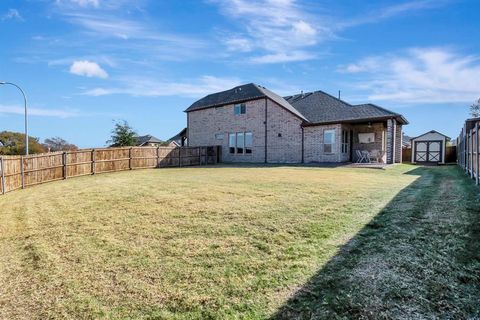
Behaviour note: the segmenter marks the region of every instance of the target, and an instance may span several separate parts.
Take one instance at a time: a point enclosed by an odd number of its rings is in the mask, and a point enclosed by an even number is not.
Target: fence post
[[[67,179],[67,153],[65,152],[63,152],[62,156],[63,172],[63,179]]]
[[[475,148],[476,158],[475,156],[476,164],[474,165],[475,169],[476,177],[475,182],[476,180],[476,185],[479,185],[480,181],[480,173],[479,175],[480,170],[479,151],[479,122],[476,122],[475,127],[476,134],[475,137]]]
[[[129,170],[132,170],[132,147],[130,147],[129,150]]]
[[[4,162],[4,158],[2,157],[0,157],[0,164],[1,174],[1,178],[2,194],[4,194],[6,193],[5,188],[5,176],[4,167],[5,169]]]
[[[25,187],[25,178],[24,174],[25,170],[24,169],[24,158],[25,157],[21,156],[21,188],[24,189]]]
[[[91,157],[92,161],[91,167],[92,175],[94,175],[96,170],[96,153],[95,149],[92,149]]]
[[[159,156],[159,151],[160,147],[158,146],[157,145],[156,152],[157,163],[156,167],[158,168],[160,166],[159,161],[160,163]]]

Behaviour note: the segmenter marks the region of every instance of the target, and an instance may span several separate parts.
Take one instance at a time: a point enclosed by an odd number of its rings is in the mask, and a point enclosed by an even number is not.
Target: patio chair
[[[367,162],[367,160],[363,152],[364,151],[358,150],[356,150],[356,153],[357,159],[356,163],[360,163]]]
[[[366,150],[362,150],[361,152],[366,163],[371,163],[371,156],[370,152]]]
[[[379,159],[381,158],[380,153],[380,151],[376,149],[374,149],[369,153],[369,157],[370,161],[374,163],[378,163],[380,162]]]

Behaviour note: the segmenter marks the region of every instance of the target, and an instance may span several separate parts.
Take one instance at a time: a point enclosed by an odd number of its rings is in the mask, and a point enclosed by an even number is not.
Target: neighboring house
[[[447,142],[451,140],[449,137],[434,130],[432,130],[417,137],[411,138],[412,150],[412,163],[433,164],[445,164]]]
[[[179,133],[167,140],[169,143],[170,141],[170,145],[181,146],[186,146],[187,144],[187,128],[183,128]]]
[[[141,136],[137,137],[137,141],[136,146],[145,146],[156,147],[164,145],[165,143],[159,139],[151,135],[144,135],[146,136]]]
[[[222,145],[222,160],[234,162],[297,163],[322,162],[347,162],[356,160],[356,150],[382,152],[382,161],[386,163],[399,163],[402,158],[402,126],[409,123],[403,116],[372,104],[352,105],[321,91],[297,94],[292,96],[282,97],[261,86],[252,83],[236,87],[226,91],[211,94],[197,101],[185,110],[187,114],[188,146]]]

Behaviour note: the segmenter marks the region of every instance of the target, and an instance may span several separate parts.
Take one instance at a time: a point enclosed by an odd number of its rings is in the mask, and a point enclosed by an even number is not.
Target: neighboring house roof
[[[267,97],[295,115],[304,120],[306,124],[317,124],[347,122],[355,122],[372,120],[381,120],[391,118],[396,118],[399,123],[408,125],[408,121],[401,115],[373,104],[352,105],[322,91],[318,91],[282,97],[263,87],[253,83],[249,83],[224,91],[208,95],[195,102],[184,111],[188,112],[230,104],[243,102],[256,99]]]
[[[148,143],[162,143],[163,141],[151,135],[144,135],[146,136],[141,136],[137,137],[137,146],[142,146]]]
[[[303,115],[282,97],[263,87],[250,82],[249,84],[238,86],[228,90],[208,95],[201,99],[195,102],[184,111],[187,112],[219,106],[247,101],[267,97],[297,116],[306,121],[308,121]]]
[[[430,131],[415,137],[413,137],[409,140],[411,141],[418,138],[426,135],[431,133],[435,133],[445,137],[447,141],[448,140],[451,140],[451,138],[435,130],[432,130]]]
[[[322,91],[316,91],[285,97],[285,99],[304,115],[313,124],[317,124],[339,122],[352,122],[373,119],[389,118],[394,117],[402,124],[408,124],[408,121],[399,114],[393,112],[373,104],[363,104],[354,106],[344,101]]]
[[[182,138],[187,136],[187,128],[183,128],[185,129],[182,129],[179,133],[167,140],[168,141],[174,141],[181,140]]]

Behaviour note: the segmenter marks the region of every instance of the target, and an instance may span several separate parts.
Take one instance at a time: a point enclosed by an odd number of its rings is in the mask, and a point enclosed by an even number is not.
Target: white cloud
[[[253,57],[250,59],[252,63],[265,64],[282,63],[289,62],[302,61],[314,59],[317,57],[315,55],[308,52],[302,51],[293,51],[291,52],[282,52]]]
[[[1,20],[10,20],[10,19],[22,21],[24,20],[22,16],[20,14],[18,10],[14,9],[9,9],[6,13],[1,16]]]
[[[74,61],[70,68],[70,73],[82,76],[92,77],[107,78],[108,76],[107,72],[100,67],[97,63],[86,60],[81,60],[83,61]]]
[[[301,5],[295,0],[209,0],[220,7],[221,12],[232,20],[237,22],[239,27],[243,32],[241,37],[223,37],[223,41],[229,51],[250,52],[255,52],[256,56],[250,57],[250,61],[256,63],[279,63],[314,59],[318,56],[322,55],[319,46],[322,42],[338,38],[337,34],[346,29],[369,23],[377,23],[383,20],[398,16],[435,8],[445,5],[451,0],[418,0],[405,2],[358,13],[357,17],[342,18],[338,12],[330,12],[315,1],[305,5]]]
[[[220,78],[212,76],[202,76],[194,82],[190,81],[186,82],[158,81],[146,78],[123,78],[119,86],[107,88],[97,88],[85,91],[83,94],[93,96],[100,96],[118,94],[124,94],[134,96],[175,96],[198,97],[215,92],[222,91],[241,84],[241,80],[234,78]]]
[[[82,7],[87,7],[92,6],[96,8],[98,8],[100,4],[99,0],[71,0],[71,2],[76,4]]]
[[[408,50],[404,55],[379,56],[367,58],[343,68],[343,72],[362,74],[362,81],[356,84],[357,88],[368,92],[368,99],[376,101],[388,101],[400,103],[468,103],[478,98],[480,92],[480,56],[461,55],[451,50],[442,48],[417,48]]]
[[[37,108],[33,107],[28,107],[28,116],[42,116],[49,117],[66,118],[79,116],[78,112],[70,110],[52,109]],[[0,114],[15,114],[24,115],[24,107],[17,106],[13,105],[0,105]]]
[[[254,57],[251,62],[260,63],[276,63],[305,60],[301,58],[312,59],[313,53],[297,54],[304,50],[331,36],[329,29],[323,26],[298,5],[294,0],[228,0],[226,1],[211,1],[219,5],[222,13],[238,22],[244,33],[241,37],[227,37],[223,40],[228,49],[232,51],[236,49],[242,52],[258,50],[262,53],[260,57]],[[292,50],[298,53],[291,54]]]

